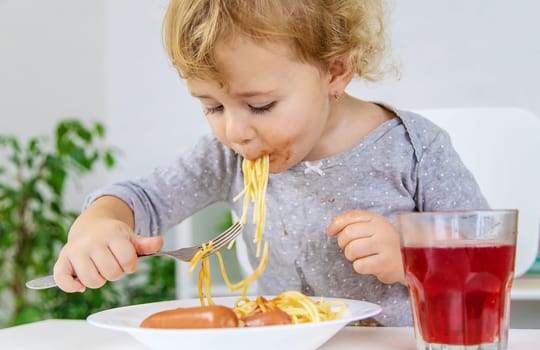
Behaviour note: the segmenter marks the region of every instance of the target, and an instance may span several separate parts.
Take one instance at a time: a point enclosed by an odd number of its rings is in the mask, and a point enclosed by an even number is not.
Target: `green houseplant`
[[[141,272],[114,283],[107,283],[104,287],[82,293],[65,294],[57,288],[40,291],[32,291],[25,288],[25,281],[38,276],[49,274],[59,251],[66,240],[69,227],[79,213],[66,208],[66,185],[69,180],[92,172],[100,165],[110,169],[115,163],[115,152],[104,144],[105,130],[101,123],[86,124],[76,119],[58,121],[53,137],[42,136],[32,138],[25,142],[14,136],[0,134],[0,304],[0,327],[25,323],[48,318],[84,318],[90,313],[111,307],[174,298],[174,261],[169,259],[149,259],[143,262]]]

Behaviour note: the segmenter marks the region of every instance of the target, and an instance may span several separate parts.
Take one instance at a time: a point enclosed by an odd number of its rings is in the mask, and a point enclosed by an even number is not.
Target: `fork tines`
[[[232,241],[237,238],[242,231],[243,227],[241,223],[237,222],[225,231],[218,236],[215,240],[212,240],[213,245],[211,250],[216,251],[220,249],[224,246],[228,244]],[[203,248],[199,245],[199,249]]]

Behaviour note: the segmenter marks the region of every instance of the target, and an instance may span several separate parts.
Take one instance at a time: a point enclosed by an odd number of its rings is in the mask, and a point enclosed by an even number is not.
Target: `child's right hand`
[[[98,288],[102,286],[108,281],[118,280],[124,273],[130,273],[136,270],[138,262],[138,256],[153,253],[161,249],[163,242],[162,237],[144,237],[136,235],[132,228],[132,214],[126,204],[115,198],[105,197],[105,203],[101,198],[93,204],[76,219],[69,232],[67,243],[63,248],[54,267],[54,279],[59,288],[66,292],[82,292],[87,288]],[[111,204],[115,206],[113,210],[109,211],[107,209]],[[116,200],[121,202],[119,208]]]

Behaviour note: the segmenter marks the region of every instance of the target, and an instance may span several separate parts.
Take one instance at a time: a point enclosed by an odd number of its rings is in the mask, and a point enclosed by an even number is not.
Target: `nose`
[[[226,129],[225,129],[227,140],[233,144],[245,146],[255,139],[256,135],[256,132],[254,128],[251,124],[249,119],[247,116],[237,115],[231,115],[226,117]]]

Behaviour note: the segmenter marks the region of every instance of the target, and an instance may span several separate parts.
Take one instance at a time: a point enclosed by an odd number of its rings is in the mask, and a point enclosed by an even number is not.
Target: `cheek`
[[[289,161],[294,148],[298,139],[298,135],[295,133],[291,133],[291,129],[285,128],[280,129],[282,130],[276,129],[270,132],[265,135],[266,140],[265,140],[272,150],[272,152],[279,156],[279,161],[284,162]],[[277,162],[278,158],[274,161]]]
[[[290,135],[290,131],[285,128],[275,128],[270,131],[266,132],[264,136],[266,142],[271,145],[272,149],[277,150],[281,150],[289,146],[290,146],[292,140],[294,139],[294,135]]]
[[[266,141],[272,144],[274,149],[284,149],[292,145],[296,147],[299,140],[303,139],[305,134],[308,130],[313,119],[311,112],[299,107],[298,103],[285,106],[272,120],[272,125],[268,125],[265,134]]]
[[[220,121],[220,119],[210,118],[211,117],[206,117],[206,119],[215,137],[223,144],[230,147],[230,143],[227,141],[225,133],[225,127]]]

